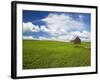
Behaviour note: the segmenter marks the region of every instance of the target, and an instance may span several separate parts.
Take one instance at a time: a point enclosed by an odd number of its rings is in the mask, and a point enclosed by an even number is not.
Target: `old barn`
[[[78,36],[76,37],[72,40],[71,41],[72,43],[77,44],[81,44],[81,40]]]

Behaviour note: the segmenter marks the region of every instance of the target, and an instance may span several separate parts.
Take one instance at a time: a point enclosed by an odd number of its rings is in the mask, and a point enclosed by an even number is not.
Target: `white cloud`
[[[82,41],[90,41],[91,39],[91,33],[87,31],[83,30],[84,31],[74,31],[69,33],[74,36],[79,36]]]
[[[83,24],[83,20],[82,22],[83,16],[79,15],[79,19],[81,19],[77,21],[77,20],[72,19],[72,17],[68,15],[62,14],[57,14],[51,13],[45,18],[41,20],[43,21],[47,24],[45,25],[43,25],[39,27],[38,25],[35,25],[30,22],[26,23],[23,23],[23,32],[27,31],[34,32],[38,32],[40,31],[49,33],[52,37],[48,37],[48,38],[44,36],[41,36],[37,38],[35,38],[31,36],[23,36],[23,39],[30,39],[45,40],[50,40],[65,41],[69,41],[73,39],[74,37],[79,36],[82,41],[90,41],[91,39],[91,33],[85,30],[84,28],[85,24]]]
[[[42,36],[36,39],[40,40],[50,40],[50,38],[44,37],[43,38]]]
[[[86,42],[91,40],[90,34],[92,33],[85,31],[79,32],[81,31],[72,31],[74,32],[70,32],[67,34],[56,36],[49,37],[41,36],[37,38],[35,38],[31,36],[23,36],[23,39],[32,40],[54,40],[59,41],[70,42],[68,41],[73,40],[77,35],[81,40]]]
[[[40,40],[54,40],[59,41],[70,42],[68,41],[72,40],[77,36],[83,41],[90,41],[91,39],[90,34],[92,33],[85,31],[80,32],[82,31],[72,31],[68,33],[68,34],[56,36],[48,37],[48,38],[44,36],[43,38],[42,36],[37,39]]]
[[[61,41],[70,42],[68,41],[72,40],[77,36],[83,41],[90,41],[91,39],[90,34],[92,33],[85,31],[80,32],[82,31],[72,31],[67,34],[56,36],[46,38],[48,37],[40,37],[37,39],[42,40],[52,40]]]
[[[42,21],[45,21],[46,22],[46,28],[47,28],[49,33],[51,33],[52,35],[61,35],[61,34],[66,34],[68,31],[72,31],[72,30],[79,30],[80,31],[84,29],[84,24],[81,21],[77,21],[73,19],[70,16],[64,14],[54,14],[54,13],[50,13],[46,18],[42,19]],[[47,30],[46,31],[47,31]]]
[[[44,32],[49,32],[49,29],[46,28],[46,26],[42,26],[41,25],[40,30]]]
[[[62,35],[57,38],[61,41],[69,41],[73,39],[75,37],[73,35],[69,34],[67,35]]]
[[[38,32],[39,30],[39,26],[37,25],[32,24],[31,22],[26,22],[28,23],[23,23],[23,32],[27,31],[34,32]]]
[[[83,17],[85,16],[82,15],[77,16],[79,17],[80,21],[83,21]]]
[[[23,39],[26,40],[32,40],[34,38],[31,36],[23,36]]]
[[[83,30],[84,31],[74,31],[69,33],[73,35],[75,36],[78,36],[84,38],[90,38],[91,37],[91,33],[87,31]]]

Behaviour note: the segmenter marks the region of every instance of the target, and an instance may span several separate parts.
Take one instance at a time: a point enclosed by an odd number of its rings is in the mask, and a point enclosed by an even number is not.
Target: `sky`
[[[66,12],[57,12],[43,11],[23,10],[23,39],[40,40],[49,40],[64,41],[68,41],[72,40],[76,37],[78,36],[82,41],[90,41],[91,39],[91,14],[87,13],[80,13],[72,12],[74,13]]]

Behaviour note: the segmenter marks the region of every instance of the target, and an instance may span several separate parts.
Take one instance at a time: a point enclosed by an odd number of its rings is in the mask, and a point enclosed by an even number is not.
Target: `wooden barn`
[[[71,40],[72,43],[77,44],[81,44],[81,39],[77,36],[75,39]]]

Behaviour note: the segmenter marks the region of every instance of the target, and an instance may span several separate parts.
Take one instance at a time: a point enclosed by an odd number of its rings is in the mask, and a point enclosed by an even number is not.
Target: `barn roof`
[[[78,39],[82,40],[77,36],[75,36],[75,38],[74,36],[72,40]]]
[[[77,38],[81,39],[77,36],[75,36],[71,39],[74,40]]]
[[[74,39],[80,39],[78,36]]]

